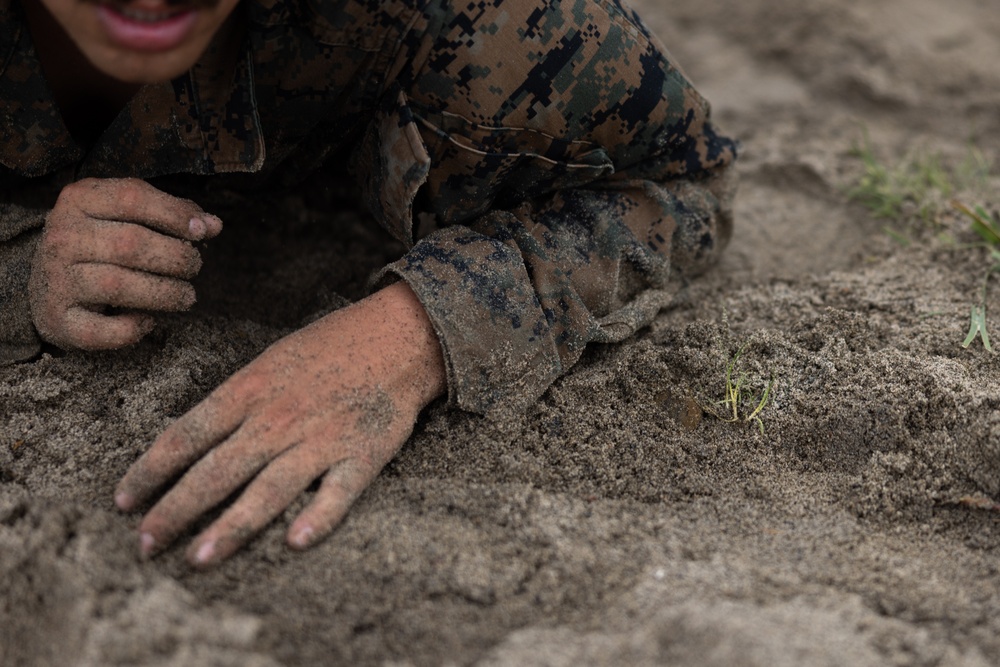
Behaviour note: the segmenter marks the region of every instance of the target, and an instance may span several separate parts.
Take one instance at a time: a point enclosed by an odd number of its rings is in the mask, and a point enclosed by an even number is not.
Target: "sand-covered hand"
[[[196,203],[168,195],[139,179],[85,179],[65,187],[47,218],[44,232],[33,260],[30,284],[32,317],[36,328],[44,340],[67,349],[112,349],[138,342],[155,324],[150,312],[187,310],[195,302],[195,293],[190,281],[201,268],[201,256],[191,243],[214,237],[221,231],[221,220],[203,211]]]
[[[168,546],[192,523],[246,484],[245,490],[187,549],[188,560],[199,567],[219,562],[238,549],[319,478],[323,480],[313,500],[291,525],[286,536],[290,546],[304,549],[328,534],[410,435],[420,410],[445,389],[445,370],[440,346],[425,312],[408,286],[399,282],[354,305],[331,314],[276,343],[171,426],[131,468],[118,487],[115,499],[121,510],[132,510],[183,473],[140,523],[140,554],[146,558]]]

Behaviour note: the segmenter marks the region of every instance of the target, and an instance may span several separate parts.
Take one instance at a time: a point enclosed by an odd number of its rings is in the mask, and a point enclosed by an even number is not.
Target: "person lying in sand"
[[[115,493],[116,506],[130,512],[158,498],[139,524],[141,556],[165,549],[201,516],[243,490],[190,544],[186,555],[193,565],[209,565],[228,557],[319,479],[313,499],[286,531],[289,546],[304,549],[326,536],[407,439],[421,410],[441,394],[455,407],[477,413],[524,408],[578,360],[587,343],[620,341],[645,325],[671,298],[673,283],[710,265],[729,238],[735,144],[714,130],[707,105],[636,15],[618,0],[457,2],[447,0],[0,0],[0,104],[3,108],[0,150],[0,361],[34,359],[44,342],[68,350],[104,350],[135,344],[154,327],[156,313],[190,309],[201,258],[195,244],[223,231],[214,203],[228,191],[263,193],[291,189],[326,164],[347,163],[373,218],[410,249],[375,277],[373,294],[280,340],[169,427],[128,471]],[[416,214],[435,219],[437,231],[421,235]]]

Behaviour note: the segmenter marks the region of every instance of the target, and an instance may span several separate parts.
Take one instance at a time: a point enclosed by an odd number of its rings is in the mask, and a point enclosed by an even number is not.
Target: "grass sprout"
[[[955,175],[944,167],[941,156],[933,153],[915,152],[893,167],[878,161],[866,130],[862,142],[852,150],[862,163],[863,171],[856,185],[848,191],[848,196],[866,206],[876,218],[898,219],[914,209],[917,216],[926,222],[934,222],[942,210],[944,201],[954,193]],[[979,162],[970,161],[962,172],[963,178],[977,172]]]
[[[980,149],[970,144],[961,163],[949,168],[940,154],[921,150],[912,151],[893,166],[879,160],[866,129],[862,128],[862,140],[853,147],[852,153],[861,160],[863,170],[855,185],[847,190],[848,197],[866,206],[876,218],[903,221],[914,215],[923,222],[938,225],[942,215],[948,208],[949,201],[958,192],[974,189],[985,189],[993,166]],[[885,231],[903,245],[909,245],[909,239],[898,231],[887,227]]]
[[[983,240],[985,244],[989,249],[992,263],[985,271],[982,283],[979,303],[971,306],[970,325],[968,333],[962,344],[963,348],[968,348],[977,337],[981,337],[985,350],[993,352],[986,325],[988,283],[990,276],[1000,270],[1000,222],[995,215],[991,215],[985,208],[979,205],[969,206],[958,200],[952,200],[952,206],[972,221],[972,228]]]
[[[750,388],[747,373],[736,373],[737,364],[749,344],[745,343],[730,359],[726,366],[725,395],[723,399],[710,404],[705,411],[723,421],[730,423],[756,423],[761,434],[765,433],[764,425],[760,415],[770,402],[776,381],[772,373],[769,381],[763,390]]]
[[[968,333],[962,344],[966,349],[979,337],[987,351],[993,351],[987,327],[987,295],[990,276],[1000,271],[1000,219],[980,205],[968,205],[957,198],[957,193],[982,192],[989,191],[992,164],[980,150],[970,144],[962,163],[949,168],[939,154],[922,151],[912,151],[893,167],[878,159],[866,129],[862,128],[862,141],[854,146],[853,152],[861,161],[863,170],[855,186],[847,191],[848,196],[866,206],[876,218],[890,219],[904,225],[916,218],[935,227],[939,241],[955,251],[986,247],[990,250],[990,261],[982,280],[978,302],[971,306]],[[966,244],[958,243],[949,233],[950,221],[959,219],[954,210],[971,220],[973,230],[982,241],[978,243]],[[911,240],[906,231],[886,226],[884,232],[902,246],[910,246]]]

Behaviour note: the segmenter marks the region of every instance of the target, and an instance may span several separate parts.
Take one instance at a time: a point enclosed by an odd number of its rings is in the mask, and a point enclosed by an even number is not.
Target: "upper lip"
[[[149,6],[145,3],[105,3],[105,6],[118,13],[129,18],[133,18],[139,20],[151,21],[164,20],[191,10],[191,7],[183,5],[179,6],[175,4],[168,5],[164,3],[157,3],[153,6]]]

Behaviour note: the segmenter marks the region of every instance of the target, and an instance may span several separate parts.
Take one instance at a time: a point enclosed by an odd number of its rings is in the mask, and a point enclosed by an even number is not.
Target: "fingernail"
[[[305,526],[297,531],[292,537],[291,540],[294,546],[300,548],[308,547],[311,543],[314,535],[314,529],[310,526]]]
[[[212,540],[208,540],[199,546],[193,560],[198,564],[205,564],[211,561],[215,555],[215,542]]]
[[[155,547],[155,540],[151,534],[147,533],[140,533],[140,556],[145,559],[150,557]]]
[[[128,511],[132,508],[134,502],[131,496],[124,492],[118,492],[114,497],[114,501],[119,510]]]
[[[210,214],[204,217],[204,222],[206,225],[209,235],[213,237],[221,232],[223,225],[222,220],[217,216]]]
[[[189,220],[189,231],[194,240],[200,240],[205,236],[207,229],[206,222],[199,218],[193,217]]]

